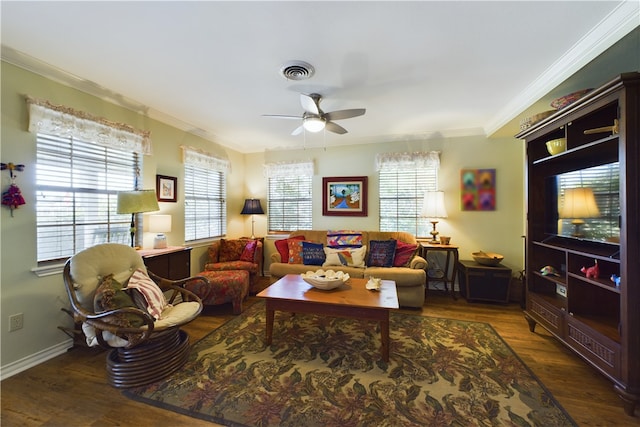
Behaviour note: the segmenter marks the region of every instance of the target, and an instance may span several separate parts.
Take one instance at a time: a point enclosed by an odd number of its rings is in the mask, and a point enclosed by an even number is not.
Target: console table
[[[177,280],[187,278],[191,276],[190,258],[191,258],[191,247],[174,246],[161,249],[144,249],[138,251],[142,257],[145,264],[148,269],[158,276],[172,280]]]
[[[433,244],[426,241],[419,241],[421,248],[421,256],[426,259],[428,251],[442,251],[446,252],[446,258],[443,270],[443,277],[439,278],[430,278],[427,271],[426,280],[426,291],[428,291],[429,286],[429,282],[443,282],[445,287],[445,292],[449,292],[449,288],[448,285],[451,284],[451,295],[453,299],[457,299],[455,293],[455,281],[457,276],[457,272],[459,257],[458,246],[453,245]]]

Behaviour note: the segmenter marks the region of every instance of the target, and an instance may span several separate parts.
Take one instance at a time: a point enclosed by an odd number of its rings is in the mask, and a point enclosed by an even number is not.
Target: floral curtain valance
[[[29,109],[29,131],[33,133],[43,133],[63,137],[72,137],[86,141],[94,142],[100,145],[148,155],[152,155],[152,149],[150,137],[150,131],[139,130],[127,124],[114,122],[85,113],[66,106],[55,105],[45,100],[40,100],[27,96],[26,98]]]
[[[376,155],[376,170],[380,171],[381,169],[396,170],[409,167],[417,168],[430,167],[439,168],[440,162],[440,153],[435,151],[429,152],[414,152],[392,153],[380,153]]]
[[[185,146],[181,146],[183,153],[183,161],[185,164],[189,164],[227,174],[231,171],[231,165],[229,160],[220,158],[201,150],[191,147]]]
[[[301,162],[285,162],[264,164],[264,176],[268,178],[287,176],[314,176],[314,165],[313,161],[303,161]]]

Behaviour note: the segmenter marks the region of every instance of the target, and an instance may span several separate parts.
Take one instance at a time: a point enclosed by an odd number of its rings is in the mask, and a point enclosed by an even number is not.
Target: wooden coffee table
[[[365,288],[368,279],[351,278],[344,285],[332,290],[323,290],[317,289],[304,281],[300,275],[290,274],[285,276],[261,292],[256,295],[266,299],[266,342],[269,346],[272,342],[274,317],[276,310],[298,313],[306,313],[339,317],[354,318],[375,321],[380,323],[382,347],[381,352],[384,361],[389,361],[389,317],[390,309],[399,309],[395,281],[383,280],[380,291],[370,291]]]

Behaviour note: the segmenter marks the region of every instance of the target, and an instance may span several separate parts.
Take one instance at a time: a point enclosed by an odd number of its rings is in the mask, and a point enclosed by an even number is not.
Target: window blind
[[[211,169],[200,164],[185,163],[185,241],[191,241],[219,237],[226,235],[227,210],[226,203],[226,178],[224,172]]]
[[[268,224],[269,232],[286,232],[298,230],[312,230],[312,175],[278,175],[268,178]]]

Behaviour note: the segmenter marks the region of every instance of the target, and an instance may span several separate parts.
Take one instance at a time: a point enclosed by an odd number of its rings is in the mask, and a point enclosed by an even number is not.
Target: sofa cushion
[[[347,266],[364,268],[365,264],[364,260],[366,252],[366,245],[359,248],[351,248],[339,249],[324,247],[326,259],[322,266],[324,267],[333,266]]]
[[[122,284],[114,279],[113,274],[109,274],[100,281],[94,296],[94,311],[97,313],[114,310],[127,307],[137,307],[129,294],[123,290]],[[129,313],[119,313],[104,318],[105,322],[124,327],[139,327],[145,323],[140,316]]]
[[[257,242],[256,240],[252,240],[247,242],[245,246],[239,259],[240,261],[253,262],[254,262],[256,247],[257,249]]]
[[[316,265],[320,266],[325,262],[326,256],[324,251],[324,247],[322,243],[317,243],[302,241],[302,250],[303,264],[308,265]]]
[[[361,231],[347,230],[327,230],[327,246],[331,248],[359,247],[363,246],[363,236]]]
[[[366,264],[370,266],[389,267],[393,266],[394,258],[396,250],[397,241],[392,239],[387,240],[373,240],[369,241],[369,253]]]
[[[418,245],[406,243],[398,240],[396,248],[393,262],[393,266],[398,267],[407,267],[410,265],[411,261],[416,254],[418,250]]]
[[[287,239],[281,239],[274,242],[276,249],[280,255],[280,261],[284,263],[288,263],[289,252],[288,241],[292,239],[295,240],[303,240],[306,238],[302,235],[294,236]]]
[[[292,239],[287,242],[288,246],[288,255],[287,259],[289,264],[303,264],[303,259],[302,255],[303,245],[302,247],[303,240],[296,240]]]
[[[220,262],[235,261],[239,260],[247,244],[252,239],[220,239],[220,248],[217,261]],[[217,260],[213,260],[214,262]]]

